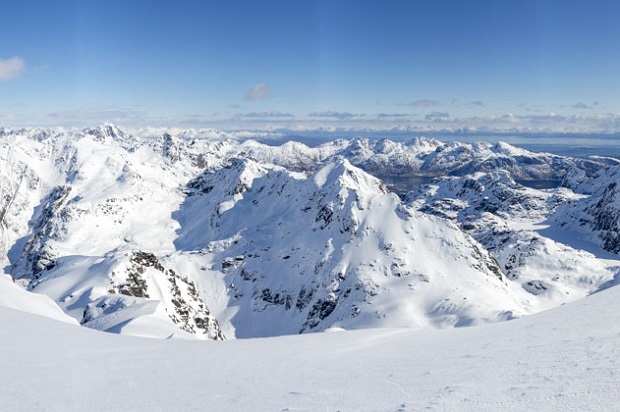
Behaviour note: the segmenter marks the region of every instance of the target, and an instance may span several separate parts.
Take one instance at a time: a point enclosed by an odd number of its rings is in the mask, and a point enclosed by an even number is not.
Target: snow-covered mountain
[[[363,138],[334,140],[315,147],[310,147],[298,142],[289,142],[280,146],[271,146],[251,140],[243,142],[241,146],[241,153],[266,162],[280,165],[295,170],[309,170],[314,164],[339,156],[345,157],[354,165],[376,176],[442,176],[451,175],[460,176],[477,172],[488,172],[496,170],[504,170],[510,173],[513,178],[524,180],[552,180],[563,181],[567,184],[576,184],[573,179],[567,179],[571,172],[589,176],[612,165],[620,165],[619,159],[604,157],[571,158],[545,153],[534,153],[502,142],[494,144],[484,142],[472,144],[458,142],[444,143],[437,140],[417,137],[405,143],[395,142],[386,139],[374,140]]]
[[[482,244],[497,261],[507,277],[536,298],[530,299],[528,304],[541,308],[549,307],[584,296],[597,290],[616,276],[620,265],[619,259],[605,260],[567,240],[571,234],[565,233],[561,237],[562,229],[550,218],[557,215],[557,210],[584,197],[566,188],[539,190],[522,186],[514,181],[506,171],[497,170],[491,173],[480,172],[466,176],[445,178],[421,187],[407,195],[407,203],[413,208],[454,221],[464,230]]]
[[[586,179],[576,187],[577,190],[588,194],[565,204],[553,215],[553,221],[561,227],[578,233],[587,239],[599,245],[602,249],[615,254],[620,253],[620,189],[617,184],[620,180],[620,167],[613,167],[599,171],[594,177]]]
[[[321,330],[331,327],[357,328],[376,326],[423,326],[429,324],[467,324],[479,321],[509,318],[512,312],[520,313],[515,297],[494,260],[472,239],[448,222],[415,212],[403,205],[397,196],[388,192],[379,180],[354,167],[346,160],[325,165],[309,177],[294,174],[283,169],[244,159],[233,159],[229,165],[215,172],[205,172],[189,183],[189,197],[173,215],[181,224],[176,243],[179,250],[204,254],[204,267],[221,272],[228,289],[230,315],[222,314],[219,321],[233,324],[236,336],[265,336]]]
[[[530,227],[546,219],[555,210],[582,197],[567,188],[545,191],[523,188],[512,179],[564,180],[574,189],[618,162],[607,158],[575,159],[529,152],[504,144],[447,144],[421,137],[404,144],[386,140],[342,139],[311,147],[295,142],[272,146],[213,131],[146,132],[130,133],[108,124],[91,129],[0,129],[0,264],[23,288],[46,295],[80,324],[95,329],[143,336],[215,339],[283,335],[339,328],[457,326],[509,319],[552,307],[593,291],[615,278],[615,264],[557,241]],[[377,176],[456,175],[409,194],[404,202],[367,171]]]

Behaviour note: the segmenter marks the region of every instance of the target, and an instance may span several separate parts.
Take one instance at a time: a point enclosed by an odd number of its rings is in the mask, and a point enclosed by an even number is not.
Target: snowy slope
[[[448,222],[409,210],[377,180],[344,160],[326,165],[308,178],[281,169],[245,159],[233,159],[229,166],[214,172],[205,172],[189,184],[190,195],[174,217],[182,224],[176,243],[180,250],[202,256],[203,266],[223,279],[228,288],[228,307],[219,311],[211,304],[221,325],[230,324],[237,337],[265,336],[323,330],[330,327],[355,328],[377,326],[463,325],[509,318],[523,313],[518,304],[518,296],[513,293],[493,259],[474,241]]]
[[[0,392],[4,409],[14,411],[46,410],[51,411],[147,411],[192,410],[251,411],[262,410],[295,411],[337,410],[344,411],[508,411],[606,411],[615,410],[620,400],[617,387],[620,374],[620,326],[619,289],[614,287],[576,302],[522,319],[470,328],[435,330],[380,329],[222,342],[193,342],[173,340],[150,340],[99,333],[0,307],[0,323],[4,326],[0,338]]]
[[[64,313],[48,296],[29,292],[17,285],[8,277],[4,275],[0,275],[0,307],[13,309],[37,315],[51,318],[56,320],[73,324],[78,324],[75,320]]]
[[[620,259],[601,258],[601,254],[595,251],[596,245],[575,244],[570,235],[558,236],[560,228],[550,217],[567,204],[578,203],[583,197],[566,188],[538,190],[518,185],[505,170],[489,173],[480,172],[470,175],[442,179],[433,184],[423,186],[407,195],[407,202],[413,207],[425,212],[452,220],[483,245],[498,262],[510,281],[527,291],[532,296],[524,306],[530,305],[540,310],[582,297],[599,289],[615,278],[620,270]]]
[[[313,148],[294,141],[275,147],[216,131],[146,130],[132,134],[107,124],[89,129],[0,129],[0,264],[21,286],[48,296],[82,325],[100,330],[151,337],[196,337],[204,339],[267,336],[318,331],[334,328],[460,326],[509,319],[545,309],[592,292],[615,277],[614,262],[601,262],[597,257],[523,228],[538,223],[560,204],[579,197],[565,188],[552,194],[521,188],[511,178],[556,178],[568,174],[571,187],[577,187],[615,162],[610,159],[574,159],[528,152],[506,144],[447,144],[419,137],[407,143],[365,139],[337,140]],[[360,167],[377,175],[460,174],[481,170],[490,172],[444,181],[434,193],[421,194],[408,206]]]

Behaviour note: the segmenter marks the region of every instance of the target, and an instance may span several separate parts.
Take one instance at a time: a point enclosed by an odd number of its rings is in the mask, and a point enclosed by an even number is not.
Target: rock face
[[[48,247],[47,240],[56,239],[61,235],[62,230],[61,223],[69,218],[68,211],[65,207],[68,197],[71,191],[71,187],[67,186],[57,186],[43,199],[40,210],[32,227],[32,234],[25,243],[22,256],[15,270],[16,271],[28,274],[28,279],[33,280],[37,280],[42,272],[52,270],[56,264],[55,259],[56,257],[52,249]]]
[[[593,230],[599,232],[602,248],[613,253],[620,253],[620,223],[618,219],[619,205],[619,192],[618,183],[614,181],[608,184],[598,198],[595,204],[590,205],[586,207],[585,212],[592,216],[592,220],[588,222]]]
[[[116,327],[118,323],[110,326],[106,316],[110,314],[117,318],[121,310],[132,306],[132,303],[145,299],[157,299],[163,303],[167,316],[179,329],[198,336],[218,340],[225,339],[217,321],[211,314],[204,301],[198,293],[195,283],[186,276],[179,276],[174,270],[165,268],[154,254],[142,251],[134,251],[129,254],[129,262],[122,258],[121,263],[109,274],[110,284],[107,294],[86,305],[80,324],[99,329],[105,325],[105,330]],[[142,299],[129,299],[124,296]]]
[[[596,176],[584,180],[576,189],[589,194],[589,195],[564,204],[553,217],[554,222],[561,226],[579,233],[596,243],[604,250],[616,254],[620,253],[620,188],[618,184],[620,177],[620,167],[613,167],[598,172]]]
[[[88,328],[143,336],[218,339],[304,333],[333,328],[457,326],[508,319],[549,307],[593,290],[614,276],[609,268],[592,257],[531,231],[517,230],[514,222],[545,220],[551,212],[584,197],[566,189],[540,191],[519,186],[512,178],[561,178],[564,172],[576,190],[607,168],[612,159],[571,159],[530,153],[505,144],[487,145],[446,144],[420,137],[405,144],[364,139],[340,140],[311,148],[297,142],[272,147],[253,141],[235,141],[216,131],[132,135],[110,124],[86,130],[1,129],[0,167],[0,260],[4,271],[29,290],[49,296],[66,313]],[[467,175],[448,178],[407,195],[404,202],[364,169],[378,175]],[[614,221],[605,220],[615,209],[615,187],[601,191],[598,202],[582,209],[598,232],[615,233]],[[577,280],[576,272],[586,265],[592,270]]]

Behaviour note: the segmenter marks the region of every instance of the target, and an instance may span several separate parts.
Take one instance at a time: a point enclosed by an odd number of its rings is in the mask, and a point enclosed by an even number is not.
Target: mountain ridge
[[[108,124],[83,130],[3,129],[0,162],[2,243],[4,271],[32,291],[45,293],[81,324],[101,330],[145,336],[215,339],[264,336],[320,331],[332,328],[462,326],[523,316],[588,294],[615,278],[615,265],[547,238],[533,226],[556,215],[567,204],[595,196],[584,193],[587,182],[614,170],[612,160],[574,159],[530,152],[505,144],[447,144],[418,137],[404,144],[387,140],[343,139],[312,148],[297,142],[274,147],[212,131],[135,135]],[[455,174],[400,198],[367,171],[379,176],[394,173]],[[513,180],[525,176],[563,178],[572,174],[568,187],[546,191],[524,188]],[[594,268],[591,277],[581,279],[576,272],[587,266]],[[561,266],[566,255],[573,258],[575,269]]]

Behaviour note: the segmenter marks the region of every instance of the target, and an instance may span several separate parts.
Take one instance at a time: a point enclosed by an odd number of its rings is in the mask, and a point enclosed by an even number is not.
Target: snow
[[[67,315],[56,305],[52,299],[45,295],[28,292],[16,284],[7,276],[0,274],[0,307],[13,309],[47,317],[64,322],[74,324],[78,324],[75,320]]]
[[[612,160],[580,160],[530,152],[505,144],[447,144],[419,137],[405,144],[387,140],[343,139],[312,147],[293,141],[276,147],[211,130],[145,130],[136,135],[109,124],[84,130],[4,129],[0,175],[3,218],[0,243],[2,267],[31,291],[45,294],[84,326],[117,333],[156,337],[186,337],[186,332],[201,339],[270,336],[338,328],[467,326],[519,317],[582,297],[613,281],[619,265],[545,236],[539,228],[559,205],[584,198],[565,188],[545,192],[516,185],[514,177],[556,176],[569,170],[584,179],[603,174]],[[450,173],[459,175],[430,186],[411,201],[403,202],[362,168],[380,175],[436,174]]]
[[[516,183],[506,171],[498,170],[487,173],[478,172],[470,175],[437,179],[434,184],[422,187],[408,194],[408,203],[419,210],[447,218],[458,224],[485,247],[499,264],[513,286],[519,286],[529,294],[520,301],[521,306],[531,311],[545,310],[585,296],[611,284],[620,271],[620,257],[604,252],[595,244],[584,239],[577,233],[561,227],[556,222],[565,220],[564,205],[579,202],[588,197],[563,188],[540,190],[524,187]]]
[[[528,152],[505,143],[449,144],[419,137],[405,144],[385,140],[343,139],[312,147],[296,142],[270,146],[251,139],[275,137],[207,130],[148,129],[132,134],[108,123],[95,129],[0,129],[0,262],[6,275],[0,273],[0,396],[5,410],[444,410],[610,410],[617,402],[619,313],[620,243],[618,161],[610,158],[577,159]],[[401,197],[389,192],[377,176],[444,176]],[[540,190],[521,186],[514,179],[562,179],[568,187]]]
[[[0,319],[3,329],[0,339],[0,392],[4,409],[14,411],[46,410],[51,411],[142,411],[197,410],[248,411],[262,410],[287,411],[417,411],[421,410],[504,411],[613,410],[619,401],[620,357],[620,289],[612,288],[576,302],[518,320],[469,328],[433,330],[379,329],[218,342],[143,339],[102,333],[59,323],[22,312],[0,308]]]

